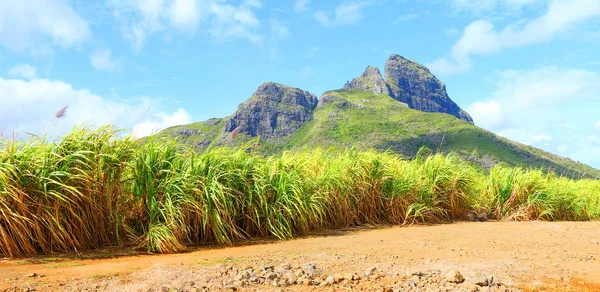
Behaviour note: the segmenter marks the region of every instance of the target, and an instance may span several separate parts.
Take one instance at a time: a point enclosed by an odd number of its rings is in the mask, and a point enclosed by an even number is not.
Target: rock
[[[386,62],[384,71],[386,84],[388,85],[391,97],[401,102],[408,104],[410,108],[428,112],[440,112],[449,114],[455,116],[468,122],[473,124],[473,121],[469,114],[463,110],[455,103],[451,100],[447,94],[445,85],[440,81],[424,66],[415,62],[406,59],[399,55],[395,54],[390,56]]]
[[[304,124],[312,120],[312,115],[313,111],[317,105],[317,100],[316,96],[306,91],[271,82],[266,82],[259,86],[259,87],[250,99],[241,104],[236,112],[225,124],[225,133],[231,133],[236,129],[240,134],[244,134],[254,137],[259,136],[262,138],[278,138],[287,136],[293,133]]]
[[[277,274],[273,272],[270,272],[266,274],[265,278],[268,280],[273,280],[277,278]]]
[[[287,280],[287,284],[291,285],[296,284],[296,283],[298,279],[295,275],[290,275]]]
[[[462,283],[462,285],[467,291],[474,292],[478,291],[479,287],[478,285],[474,284],[475,283],[468,281],[466,281]]]
[[[368,269],[365,272],[365,277],[368,277],[374,274],[374,273],[377,269],[376,267],[372,267]]]
[[[247,271],[242,271],[238,273],[236,277],[236,280],[245,280],[250,278],[250,273]]]
[[[476,218],[475,213],[471,212],[466,212],[464,216],[465,220],[469,221],[473,221],[477,220],[474,218]]]
[[[364,72],[360,77],[355,78],[351,81],[346,83],[343,88],[347,90],[352,90],[357,89],[362,90],[376,94],[382,94],[391,95],[388,86],[385,82],[378,68],[373,66],[368,66]]]
[[[353,279],[353,274],[351,273],[348,273],[344,274],[343,278],[347,280],[352,281]]]
[[[274,266],[270,265],[264,265],[263,268],[263,270],[268,271],[272,271],[274,270]]]
[[[461,283],[464,281],[464,277],[463,276],[460,272],[455,270],[452,270],[447,273],[446,274],[444,278],[447,282],[452,283]]]
[[[477,221],[484,222],[488,220],[488,216],[486,212],[481,212],[477,213],[475,220]]]
[[[38,276],[37,273],[29,273],[31,274],[27,274],[26,277],[28,277],[33,278]]]
[[[320,286],[330,286],[334,284],[335,282],[335,278],[333,276],[329,276],[322,282],[321,282]]]
[[[479,279],[475,284],[479,286],[490,286],[494,284],[494,277],[492,276],[490,277],[484,277]]]

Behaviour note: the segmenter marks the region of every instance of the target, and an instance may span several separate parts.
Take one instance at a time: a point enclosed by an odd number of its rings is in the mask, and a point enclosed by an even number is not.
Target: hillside
[[[412,158],[423,145],[437,152],[455,152],[465,159],[474,162],[487,169],[500,162],[516,166],[551,169],[562,175],[573,177],[600,177],[600,171],[586,165],[501,137],[474,125],[470,116],[448,97],[445,86],[423,66],[397,55],[392,55],[386,63],[385,78],[376,67],[369,66],[362,75],[345,84],[343,89],[326,92],[318,99],[312,94],[304,90],[270,82],[262,84],[250,98],[239,106],[237,111],[229,117],[169,128],[156,135],[160,138],[176,138],[182,143],[193,145],[197,150],[201,151],[211,146],[238,145],[260,136],[259,152],[266,155],[278,154],[286,150],[294,150],[336,147],[340,149],[347,147],[366,149],[372,148],[382,151],[392,151]]]

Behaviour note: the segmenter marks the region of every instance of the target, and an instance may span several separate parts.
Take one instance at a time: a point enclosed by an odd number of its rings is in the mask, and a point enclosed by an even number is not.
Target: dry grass
[[[180,150],[181,145],[151,141],[141,144],[128,138],[118,138],[113,128],[106,127],[93,131],[80,127],[54,144],[36,136],[24,141],[0,140],[0,254],[13,257],[90,249],[112,245],[134,246],[147,251],[165,253],[185,250],[187,245],[208,242],[230,244],[242,238],[269,237],[285,239],[317,229],[345,227],[367,223],[410,224],[421,222],[441,222],[461,219],[467,211],[483,211],[493,218],[517,220],[594,220],[600,218],[600,182],[591,180],[576,181],[535,170],[498,166],[485,174],[453,155],[433,155],[423,151],[411,162],[393,154],[349,149],[337,152],[316,150],[299,153],[286,153],[277,157],[261,157],[248,152],[246,148],[216,148],[197,155],[192,149]]]

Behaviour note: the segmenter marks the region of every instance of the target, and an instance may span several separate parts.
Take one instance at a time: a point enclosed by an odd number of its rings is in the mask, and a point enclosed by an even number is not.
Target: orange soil
[[[59,283],[73,290],[95,287],[96,282],[110,283],[111,287],[122,287],[126,284],[129,290],[154,288],[185,280],[186,275],[180,269],[205,270],[227,263],[239,265],[267,263],[275,264],[282,263],[315,264],[331,273],[361,272],[372,266],[391,272],[422,271],[437,269],[444,271],[455,269],[461,271],[467,279],[477,279],[483,276],[493,275],[503,282],[526,290],[547,291],[600,291],[600,222],[464,222],[444,225],[398,227],[384,227],[376,229],[359,229],[329,232],[325,234],[282,242],[274,241],[224,248],[200,248],[188,253],[165,255],[133,255],[99,259],[63,259],[55,262],[31,263],[33,259],[0,261],[0,290],[19,287],[36,287],[41,291],[40,287],[46,287],[51,290],[61,290]],[[179,271],[169,273],[170,269]]]

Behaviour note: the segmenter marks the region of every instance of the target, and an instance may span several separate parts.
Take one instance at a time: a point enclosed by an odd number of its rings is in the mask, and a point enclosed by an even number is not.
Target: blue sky
[[[600,0],[344,0],[291,0],[287,1],[261,0],[36,0],[4,1],[0,3],[0,133],[9,136],[12,132],[63,133],[75,125],[86,122],[93,125],[110,123],[133,130],[138,137],[174,125],[230,115],[264,81],[274,81],[307,90],[319,96],[325,91],[342,87],[345,82],[362,73],[368,64],[382,68],[389,54],[397,53],[427,66],[446,84],[450,97],[472,115],[477,125],[511,139],[529,144],[600,168],[600,11]],[[65,119],[53,121],[55,111],[68,103],[69,107]]]

